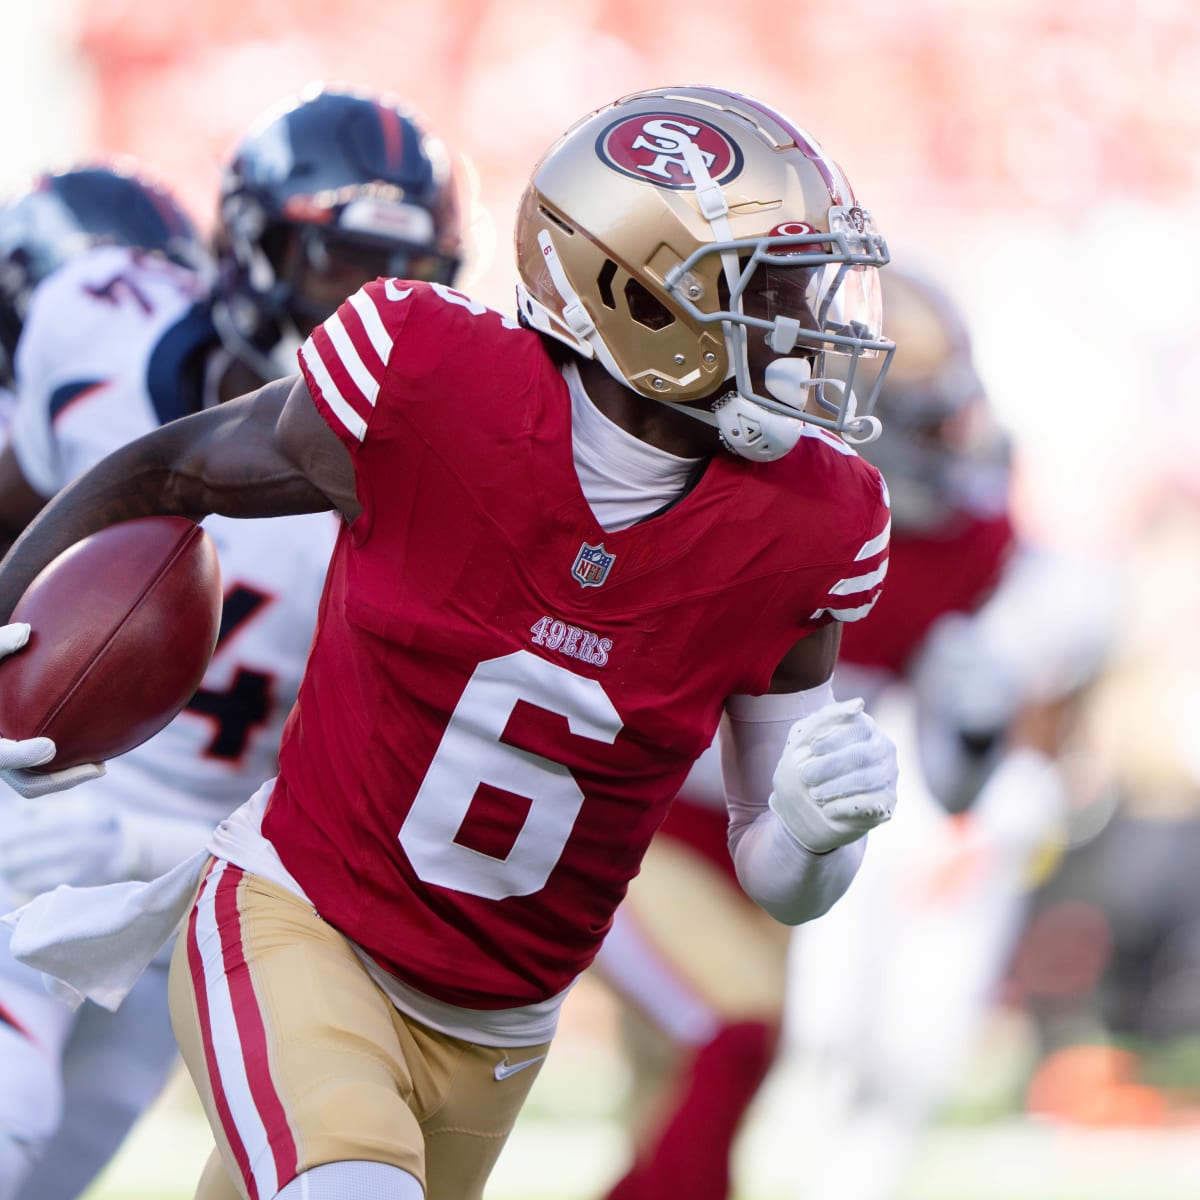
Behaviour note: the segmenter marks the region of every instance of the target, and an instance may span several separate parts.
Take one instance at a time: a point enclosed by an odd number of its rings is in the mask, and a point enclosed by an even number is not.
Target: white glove
[[[19,895],[34,896],[63,884],[82,886],[110,883],[127,877],[127,841],[119,814],[109,800],[86,792],[38,803],[17,801],[0,810],[0,877]]]
[[[105,772],[103,764],[83,764],[54,772],[36,772],[26,769],[44,764],[53,758],[57,751],[53,740],[43,737],[16,741],[0,737],[0,779],[24,798],[34,798],[73,787],[80,783],[102,776]],[[31,628],[27,623],[11,623],[0,627],[0,659],[26,646]]]
[[[892,816],[896,800],[897,766],[895,747],[864,710],[864,701],[859,698],[830,704],[795,723],[789,732],[785,747],[773,776],[769,807],[797,840],[811,852],[822,854],[854,841]]]

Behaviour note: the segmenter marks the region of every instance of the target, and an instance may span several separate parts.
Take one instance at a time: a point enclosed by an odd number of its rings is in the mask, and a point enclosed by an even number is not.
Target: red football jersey
[[[1007,512],[984,515],[956,512],[941,530],[920,535],[892,530],[886,588],[866,618],[844,625],[838,663],[884,670],[890,677],[902,677],[935,620],[950,612],[974,613],[995,589],[1014,545],[1014,532]],[[660,834],[684,844],[723,871],[735,883],[736,875],[727,845],[728,815],[723,804],[717,805],[711,797],[690,792],[688,780],[666,816]]]
[[[971,613],[978,609],[996,587],[1014,546],[1014,531],[1007,511],[983,516],[959,511],[941,529],[921,534],[893,530],[886,589],[867,618],[844,628],[838,662],[883,670],[894,676],[902,676],[936,619],[951,612]]]
[[[878,473],[833,438],[810,436],[782,461],[762,465],[717,456],[690,494],[667,512],[617,533],[599,528],[574,472],[567,385],[536,335],[446,287],[387,280],[362,289],[304,345],[300,359],[317,407],[352,454],[363,513],[342,535],[334,554],[308,670],[281,748],[281,768],[263,830],[320,913],[402,981],[441,1001],[481,1010],[538,1003],[562,991],[593,957],[650,838],[693,761],[711,741],[727,695],[763,692],[785,651],[838,612],[850,617],[873,603],[886,565],[888,516]]]

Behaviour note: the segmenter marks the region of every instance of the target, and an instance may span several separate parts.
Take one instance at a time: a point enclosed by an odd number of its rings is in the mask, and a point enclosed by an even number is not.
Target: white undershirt
[[[572,400],[572,451],[581,489],[599,524],[607,533],[627,528],[679,498],[701,458],[683,458],[644,442],[602,414],[585,392],[576,363],[570,362],[561,370]]]

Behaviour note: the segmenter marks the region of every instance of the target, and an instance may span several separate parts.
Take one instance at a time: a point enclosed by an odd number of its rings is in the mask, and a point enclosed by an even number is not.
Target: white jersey
[[[179,394],[180,369],[187,356],[215,338],[203,298],[202,278],[161,258],[117,246],[99,246],[80,255],[50,274],[33,293],[17,350],[18,404],[12,420],[12,446],[27,481],[47,499],[112,450],[184,413],[186,401]]]
[[[16,401],[16,394],[6,386],[0,386],[0,442],[6,442],[8,437],[8,431]]]
[[[209,830],[276,773],[277,747],[302,675],[338,521],[330,512],[258,521],[205,520],[221,560],[224,605],[217,649],[199,690],[181,714],[149,742],[107,763],[107,775],[86,785],[87,794],[152,818],[142,823],[144,837],[154,837],[160,857],[175,856],[191,841],[200,850]],[[120,446],[197,407],[201,398],[180,386],[190,357],[209,354],[216,342],[202,278],[155,258],[119,247],[101,247],[73,259],[45,279],[32,298],[17,354],[18,399],[11,432],[14,453],[29,483],[47,498]],[[0,930],[0,1050],[5,1086],[0,1092],[0,1153],[12,1140],[38,1147],[43,1157],[18,1194],[0,1159],[0,1195],[40,1198],[78,1196],[163,1085],[176,1053],[168,1015],[166,960],[150,965],[116,1014],[88,1004],[73,1013],[43,989],[38,973],[11,958],[6,932]],[[96,1062],[119,1062],[99,1091],[94,1084]]]
[[[199,691],[181,715],[151,741],[108,764],[106,777],[88,786],[130,807],[218,822],[276,771],[275,757],[284,721],[299,686],[338,520],[330,513],[252,521],[210,517],[204,523],[219,549],[225,604],[217,650]],[[13,449],[29,483],[48,497],[121,445],[184,413],[186,401],[178,384],[184,361],[216,340],[204,299],[203,281],[193,273],[125,247],[103,246],[77,257],[49,276],[34,293],[18,349],[19,402],[12,429]]]

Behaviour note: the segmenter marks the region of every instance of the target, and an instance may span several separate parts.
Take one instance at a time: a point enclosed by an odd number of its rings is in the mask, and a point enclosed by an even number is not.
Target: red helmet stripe
[[[404,132],[402,122],[398,113],[388,107],[381,105],[376,108],[379,114],[384,144],[386,166],[393,169],[398,168],[402,160]]]

